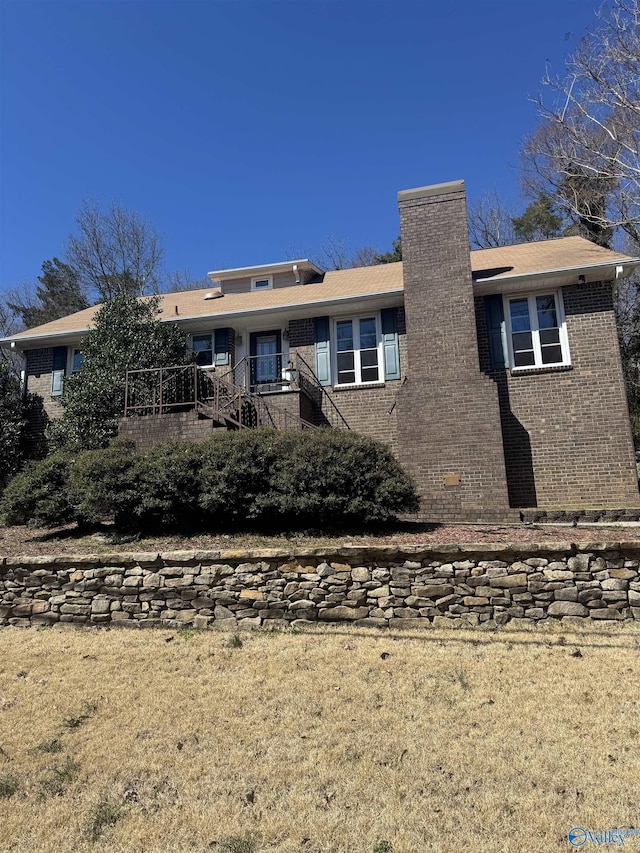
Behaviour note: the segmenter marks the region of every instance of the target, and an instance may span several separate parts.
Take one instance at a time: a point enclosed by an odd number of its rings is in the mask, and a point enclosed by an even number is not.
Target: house
[[[398,193],[403,262],[326,273],[306,259],[210,272],[211,289],[163,295],[162,319],[179,324],[189,336],[195,362],[189,395],[184,395],[184,373],[139,376],[130,373],[121,431],[146,446],[166,437],[202,438],[217,429],[264,423],[297,427],[328,425],[351,429],[387,442],[418,483],[425,519],[450,521],[515,519],[521,509],[639,508],[640,501],[612,300],[612,283],[633,271],[640,261],[575,237],[469,252],[464,182],[458,181]],[[80,344],[96,310],[92,308],[3,340],[25,356],[26,388],[41,395],[51,416],[55,417],[65,375],[81,368]]]

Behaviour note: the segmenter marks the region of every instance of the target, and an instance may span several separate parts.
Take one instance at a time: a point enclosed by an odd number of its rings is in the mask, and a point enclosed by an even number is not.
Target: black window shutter
[[[214,330],[214,365],[225,365],[229,364],[229,330],[225,328]]]
[[[490,367],[494,370],[500,370],[505,369],[507,362],[505,350],[506,346],[506,337],[504,315],[503,299],[501,294],[493,294],[485,297],[485,308],[487,323],[489,345]]]

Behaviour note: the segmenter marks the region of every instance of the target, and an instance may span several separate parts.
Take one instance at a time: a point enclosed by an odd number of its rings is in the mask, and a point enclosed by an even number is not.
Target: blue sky
[[[198,279],[210,269],[268,262],[290,257],[292,252],[313,253],[329,235],[386,250],[398,233],[397,190],[464,177],[470,199],[494,188],[518,205],[518,150],[524,135],[535,127],[535,110],[527,97],[536,92],[547,61],[561,73],[565,56],[593,21],[597,0],[463,0],[407,2],[333,0],[190,2],[165,0],[45,2],[0,0],[1,99],[0,104],[0,291],[36,277],[44,260],[61,254],[82,199],[117,200],[147,217],[164,237],[166,269],[187,269]]]

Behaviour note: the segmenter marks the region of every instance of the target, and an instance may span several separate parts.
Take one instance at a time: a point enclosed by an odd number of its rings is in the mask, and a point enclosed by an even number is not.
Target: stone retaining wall
[[[348,546],[333,553],[264,550],[258,551],[179,552],[15,558],[0,558],[0,625],[37,626],[61,623],[147,627],[235,628],[291,625],[303,621],[339,622],[382,627],[414,627],[430,625],[484,625],[491,628],[515,619],[531,624],[550,619],[640,620],[640,547],[640,543],[573,545],[504,545],[409,547],[401,551],[393,547],[369,549]]]

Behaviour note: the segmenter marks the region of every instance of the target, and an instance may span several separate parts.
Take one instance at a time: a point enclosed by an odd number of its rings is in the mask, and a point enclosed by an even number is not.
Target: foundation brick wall
[[[586,545],[506,545],[409,547],[405,549],[343,547],[338,552],[248,551],[179,552],[18,558],[0,557],[0,625],[32,627],[62,623],[103,626],[225,628],[283,627],[312,622],[347,622],[355,625],[400,628],[479,626],[493,629],[510,621],[532,627],[553,619],[576,625],[591,620],[618,621],[640,618],[640,543]]]
[[[138,450],[145,451],[161,443],[172,440],[179,440],[199,442],[207,440],[216,435],[223,434],[227,431],[225,426],[205,417],[199,417],[195,410],[185,412],[173,412],[157,415],[133,416],[119,419],[118,433],[120,437],[134,441]],[[298,391],[287,391],[285,392],[264,394],[263,398],[268,407],[273,411],[277,410],[286,411],[300,418],[300,395]],[[296,429],[297,423],[292,419],[290,428]]]
[[[212,420],[205,418],[199,418],[195,411],[184,412],[159,415],[150,415],[122,418],[119,422],[119,437],[134,441],[138,450],[145,451],[163,442],[173,440],[182,440],[198,442],[208,440],[218,431],[227,432],[223,427],[218,427]]]
[[[563,288],[563,296],[572,367],[518,372],[490,371],[484,299],[477,300],[476,310],[482,369],[495,381],[499,396],[510,501],[512,506],[549,508],[610,507],[640,507],[633,445],[617,337],[610,283],[589,283]]]
[[[458,183],[400,194],[399,202],[403,253],[408,361],[408,377],[397,399],[398,455],[417,483],[422,499],[421,516],[428,520],[454,521],[472,518],[479,521],[508,520],[512,517],[508,498],[496,384],[480,372],[470,265],[464,184]]]

